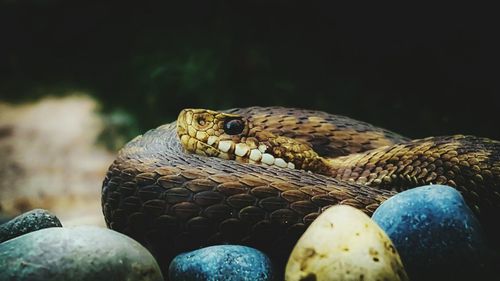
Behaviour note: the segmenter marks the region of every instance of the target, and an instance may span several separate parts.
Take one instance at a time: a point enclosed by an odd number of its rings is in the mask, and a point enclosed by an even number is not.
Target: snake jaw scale
[[[188,133],[190,137],[196,137],[197,132],[193,127],[189,126],[188,129]]]
[[[274,165],[275,165],[282,168],[287,168],[287,164],[286,161],[281,158],[275,158],[274,161]]]
[[[229,160],[231,159],[230,155],[228,153],[220,152],[218,156],[218,157],[222,159]]]
[[[206,142],[208,139],[208,134],[206,132],[202,131],[198,131],[196,134],[196,139],[201,140],[199,141]]]
[[[265,154],[262,154],[262,157],[261,162],[265,164],[272,165],[274,164],[274,160],[275,160],[273,155],[267,153],[263,153]]]
[[[218,147],[219,150],[225,153],[229,152],[233,144],[233,142],[228,140],[224,140],[219,142]]]
[[[182,135],[181,138],[181,143],[186,146],[187,146],[188,142],[190,138],[189,135]]]
[[[212,145],[218,140],[218,137],[212,135],[210,136],[209,136],[207,140],[207,144],[211,146]]]
[[[249,150],[249,147],[244,143],[237,143],[235,147],[235,154],[238,156],[242,157],[246,155]]]
[[[193,112],[188,110],[186,110],[185,116],[185,120],[187,124],[192,124],[192,122]],[[180,116],[182,113],[181,111],[181,113]]]
[[[256,149],[252,149],[249,156],[250,160],[257,162],[258,161],[262,158],[262,152],[261,154],[260,150]]]
[[[189,138],[187,145],[188,150],[191,151],[195,151],[197,146],[198,140],[194,138]]]
[[[268,147],[266,145],[262,144],[258,146],[258,148],[261,153],[265,153]]]

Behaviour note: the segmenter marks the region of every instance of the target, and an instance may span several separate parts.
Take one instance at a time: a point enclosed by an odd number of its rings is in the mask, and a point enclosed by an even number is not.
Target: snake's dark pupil
[[[239,134],[243,131],[244,127],[244,124],[242,120],[240,119],[229,119],[224,122],[224,126],[223,126],[225,134],[234,135]]]

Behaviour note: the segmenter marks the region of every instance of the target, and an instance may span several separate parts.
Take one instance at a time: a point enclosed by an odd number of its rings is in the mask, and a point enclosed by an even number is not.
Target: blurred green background
[[[173,120],[181,109],[187,107],[200,107],[216,109],[257,105],[278,105],[311,108],[348,116],[388,128],[411,137],[463,133],[500,139],[499,121],[498,30],[498,17],[495,9],[477,4],[432,6],[417,5],[333,4],[329,2],[287,1],[160,1],[108,2],[47,0],[29,1],[0,0],[0,100],[16,103],[38,99],[46,95],[63,95],[71,91],[84,91],[97,98],[110,121],[121,125],[127,138],[151,128]]]

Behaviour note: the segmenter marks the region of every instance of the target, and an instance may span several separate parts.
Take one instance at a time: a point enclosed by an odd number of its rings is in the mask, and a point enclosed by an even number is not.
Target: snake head
[[[204,109],[185,109],[180,112],[177,121],[177,133],[184,148],[189,152],[200,155],[233,160],[244,163],[253,163],[277,166],[283,168],[312,170],[317,172],[326,169],[325,161],[314,152],[309,145],[299,140],[273,134],[265,130],[264,124],[254,124],[251,119],[244,116]]]
[[[231,155],[235,149],[233,144],[240,143],[248,132],[248,124],[241,116],[203,109],[185,109],[180,112],[177,121],[177,133],[183,146],[187,151],[201,155],[218,157],[226,159],[234,159]]]

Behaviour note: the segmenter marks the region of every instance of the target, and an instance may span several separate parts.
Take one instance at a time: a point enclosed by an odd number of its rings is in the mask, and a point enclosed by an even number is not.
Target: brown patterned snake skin
[[[459,189],[488,232],[494,231],[500,204],[500,142],[471,136],[450,136],[411,140],[383,129],[345,117],[314,111],[276,107],[267,108],[253,107],[220,112],[205,110],[182,110],[177,122],[161,126],[134,139],[123,148],[109,170],[103,184],[102,195],[103,212],[108,226],[134,238],[149,248],[164,265],[177,253],[207,245],[227,243],[250,245],[264,251],[275,260],[285,261],[294,244],[309,224],[327,207],[337,204],[351,205],[370,214],[385,200],[399,191],[430,183],[446,184]]]

